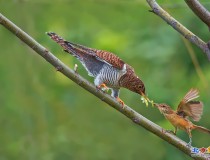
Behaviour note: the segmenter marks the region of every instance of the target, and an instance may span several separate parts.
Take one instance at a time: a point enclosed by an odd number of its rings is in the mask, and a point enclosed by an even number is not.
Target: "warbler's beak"
[[[161,114],[163,114],[163,112],[162,108],[158,103],[154,103],[154,106],[157,107]]]
[[[155,107],[159,108],[159,105],[157,103],[153,103]]]

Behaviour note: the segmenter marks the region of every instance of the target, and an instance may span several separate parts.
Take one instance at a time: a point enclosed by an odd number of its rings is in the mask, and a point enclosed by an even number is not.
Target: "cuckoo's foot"
[[[103,83],[99,85],[98,84],[97,89],[101,89],[103,91],[108,91],[110,89],[105,85],[107,84]]]
[[[122,106],[122,108],[124,108],[124,104],[125,105],[123,101],[118,97],[116,97],[116,99]]]

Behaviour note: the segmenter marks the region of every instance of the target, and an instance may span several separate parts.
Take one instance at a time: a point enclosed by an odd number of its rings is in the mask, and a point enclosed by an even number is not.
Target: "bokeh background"
[[[52,66],[3,27],[0,26],[0,145],[0,160],[16,160],[21,159],[38,160],[68,160],[72,159],[83,160],[114,160],[119,159],[123,160],[140,159],[160,160],[191,159],[181,152],[158,137],[138,126],[106,104],[75,84],[58,72]],[[145,83],[149,97],[158,102],[164,102],[172,105],[174,109],[186,92],[192,87],[200,89],[200,98],[204,103],[204,113],[200,122],[196,123],[210,128],[209,116],[210,112],[210,90],[209,83],[210,79],[209,62],[200,49],[193,45],[188,44],[192,51],[188,51],[184,42],[180,35],[160,18],[148,11],[150,8],[145,0],[61,0],[57,1],[37,0],[0,0],[0,10],[3,14],[51,51],[72,69],[76,62],[79,66],[78,72],[93,83],[93,78],[89,77],[79,62],[73,57],[67,54],[44,33],[48,31],[54,31],[70,41],[91,47],[110,51],[115,53],[125,61],[134,67],[136,72]],[[209,32],[206,26],[196,17],[182,0],[158,0],[162,7],[192,31],[206,41],[209,41]],[[138,95],[122,88],[121,97],[124,102],[150,120],[167,129],[174,129],[155,108],[150,107],[146,108],[141,102]],[[199,132],[193,131],[193,146],[200,147],[210,147],[210,136]],[[179,131],[177,136],[188,142],[188,137],[185,132]],[[206,0],[202,0],[206,7],[210,10],[210,3]],[[196,60],[199,65],[193,65]],[[196,56],[193,60],[190,55]]]

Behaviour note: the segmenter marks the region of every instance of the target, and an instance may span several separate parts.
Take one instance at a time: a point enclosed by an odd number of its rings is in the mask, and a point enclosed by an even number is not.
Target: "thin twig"
[[[210,62],[210,49],[206,43],[201,39],[190,31],[179,22],[175,19],[159,6],[157,2],[154,0],[147,0],[148,3],[152,9],[154,13],[160,17],[170,25],[177,31],[187,39],[191,42],[196,45],[200,48],[201,48],[203,52],[207,57]]]
[[[69,68],[49,51],[37,42],[13,23],[10,21],[0,13],[0,21],[3,26],[9,30],[21,40],[30,47],[37,53],[41,56],[57,69],[60,72],[80,86],[94,95],[123,114],[130,119],[135,123],[143,127],[150,132],[155,134],[156,135],[169,143],[174,146],[187,155],[191,157],[191,153],[190,148],[187,147],[187,143],[183,141],[177,137],[172,134],[165,132],[163,132],[163,129],[159,126],[144,117],[131,108],[126,105],[122,108],[121,104],[120,104],[110,96],[109,95],[102,92],[103,91],[98,91],[94,85],[82,77],[73,70]],[[193,157],[194,159],[199,160],[203,160],[206,158],[202,155],[197,157]]]
[[[192,60],[192,62],[194,66],[198,76],[202,82],[203,85],[206,90],[210,89],[209,88],[209,85],[207,80],[205,76],[204,75],[204,74],[201,68],[197,58],[195,55],[195,53],[192,47],[188,41],[184,38],[182,36],[182,39],[185,45]]]
[[[186,3],[193,12],[207,25],[210,32],[210,12],[198,1],[200,0],[185,0]]]

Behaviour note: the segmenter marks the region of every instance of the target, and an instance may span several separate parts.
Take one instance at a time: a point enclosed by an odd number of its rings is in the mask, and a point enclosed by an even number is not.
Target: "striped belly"
[[[101,70],[99,74],[100,78],[100,80],[108,86],[108,87],[113,88],[117,88],[121,87],[119,85],[119,80],[120,78],[123,74],[122,75],[121,70],[115,68],[109,65],[105,64]]]

